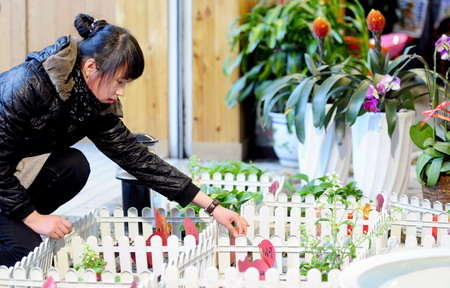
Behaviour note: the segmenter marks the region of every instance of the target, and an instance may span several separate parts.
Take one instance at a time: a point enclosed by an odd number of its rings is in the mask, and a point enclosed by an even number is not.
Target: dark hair
[[[102,79],[112,79],[119,69],[124,69],[121,78],[129,80],[134,80],[142,75],[144,68],[144,59],[142,51],[135,37],[126,29],[113,25],[109,24],[104,20],[97,20],[91,16],[86,14],[78,14],[75,19],[74,25],[83,40],[79,42],[78,49],[79,54],[78,57],[81,60],[89,58],[95,59]]]

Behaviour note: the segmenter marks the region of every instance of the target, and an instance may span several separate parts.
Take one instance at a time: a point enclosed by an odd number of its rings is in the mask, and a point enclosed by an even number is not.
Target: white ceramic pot
[[[386,117],[385,113],[367,113],[357,118],[356,122],[352,127],[352,136],[353,164],[354,179],[359,187],[368,198],[373,199],[381,192],[403,194],[407,191],[410,175],[412,144],[409,134],[409,127],[414,124],[415,118],[415,111],[398,112],[398,119],[396,127],[391,139],[388,134]]]
[[[351,161],[351,131],[349,128],[347,132],[342,144],[338,144],[335,129],[335,125],[332,120],[327,129],[317,129],[313,124],[313,119],[312,104],[307,104],[305,124],[305,144],[299,142],[298,147],[298,157],[300,173],[306,174],[311,179],[324,176],[329,173],[337,173],[342,183],[346,183],[349,175],[349,169]],[[326,112],[332,106],[327,103]]]
[[[279,159],[281,165],[289,167],[298,167],[298,141],[295,133],[295,129],[296,128],[292,127],[292,133],[289,133],[287,126],[287,120],[285,114],[281,113],[277,113],[271,112],[270,117],[272,125],[273,135],[273,147],[276,154]]]

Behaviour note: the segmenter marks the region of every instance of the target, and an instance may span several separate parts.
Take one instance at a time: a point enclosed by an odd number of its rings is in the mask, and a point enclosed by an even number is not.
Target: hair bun
[[[75,19],[74,24],[75,27],[82,38],[85,39],[91,36],[97,29],[95,28],[100,28],[106,25],[107,23],[103,20],[98,20],[91,16],[87,14],[78,14]]]

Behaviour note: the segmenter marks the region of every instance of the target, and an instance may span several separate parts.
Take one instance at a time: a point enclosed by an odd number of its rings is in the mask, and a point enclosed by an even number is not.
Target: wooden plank
[[[122,100],[125,115],[124,120],[132,132],[141,132],[150,134],[160,140],[159,153],[161,155],[167,154],[168,146],[167,142],[168,136],[168,79],[167,56],[167,40],[168,28],[167,17],[168,1],[162,0],[147,1],[145,0],[134,1],[132,6],[127,0],[118,0],[116,10],[117,24],[126,28],[131,31],[138,41],[143,51],[145,60],[145,69],[143,75],[138,79],[130,84],[126,91],[126,95]]]
[[[5,71],[21,63],[25,59],[26,49],[26,0],[0,0],[0,38],[2,42],[0,50],[2,56],[0,58],[0,72]]]
[[[104,19],[108,22],[114,24],[114,18],[115,0],[104,0],[92,1],[84,0],[80,1],[62,0],[27,0],[27,51],[37,51],[48,45],[53,44],[56,38],[65,35],[71,35],[79,37],[78,33],[74,26],[74,21],[77,14],[82,13],[87,13],[98,19]]]
[[[193,90],[193,142],[240,142],[244,140],[241,132],[242,126],[241,107],[230,109],[224,102],[225,96],[232,84],[237,78],[237,74],[230,77],[223,76],[222,68],[225,58],[229,51],[226,35],[229,25],[240,13],[239,1],[232,1],[216,0],[212,1],[204,0],[193,0]]]

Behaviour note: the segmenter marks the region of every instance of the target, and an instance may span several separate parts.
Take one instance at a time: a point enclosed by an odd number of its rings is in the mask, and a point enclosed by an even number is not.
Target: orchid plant
[[[447,108],[450,104],[448,100],[448,94],[447,89],[449,85],[448,78],[450,68],[444,76],[436,72],[436,64],[439,53],[441,60],[448,61],[450,58],[450,39],[447,35],[443,35],[435,44],[434,58],[434,67],[432,72],[433,78],[429,81],[430,99],[430,110],[423,112],[425,119],[417,124],[410,127],[410,136],[414,144],[424,151],[417,160],[416,169],[416,174],[419,182],[428,186],[435,186],[442,174],[450,174],[450,138],[449,123],[450,119],[449,115],[450,111]],[[433,121],[432,125],[427,123],[431,118]],[[438,126],[438,119],[441,119],[442,123]],[[445,100],[440,103],[441,99]]]

